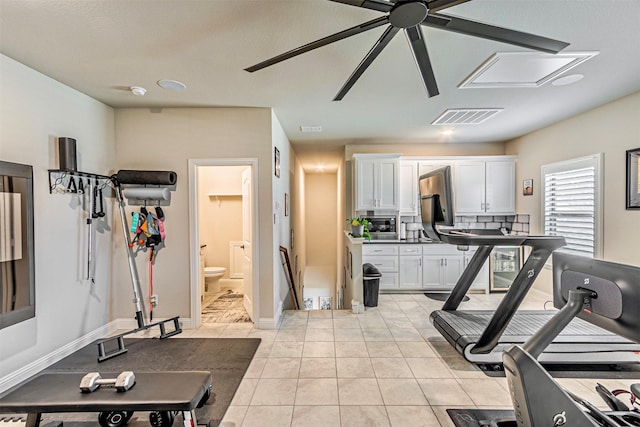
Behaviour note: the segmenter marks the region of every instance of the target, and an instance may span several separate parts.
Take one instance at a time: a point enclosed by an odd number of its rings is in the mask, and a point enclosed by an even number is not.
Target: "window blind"
[[[573,168],[570,164],[563,170],[543,170],[544,186],[544,230],[546,235],[563,236],[568,244],[561,251],[594,258],[595,253],[596,231],[596,206],[597,172],[595,166]]]

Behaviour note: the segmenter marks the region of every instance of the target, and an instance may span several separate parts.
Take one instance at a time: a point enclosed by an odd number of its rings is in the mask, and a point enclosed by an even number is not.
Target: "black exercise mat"
[[[424,295],[429,298],[434,300],[441,301],[446,301],[450,294],[451,293],[445,292],[425,292]],[[469,297],[465,295],[462,300],[462,302],[464,302],[469,301]]]
[[[514,419],[514,410],[500,410],[478,409],[446,409],[447,413],[456,427],[489,427],[491,420],[505,420]],[[502,423],[504,424],[497,424],[502,427],[516,427],[515,421],[513,424]]]
[[[42,372],[50,373],[73,372],[119,372],[123,371],[144,372],[191,370],[209,370],[212,374],[212,396],[204,407],[195,410],[198,424],[209,422],[212,427],[219,425],[261,341],[259,338],[213,338],[209,339],[185,338],[156,339],[152,338],[125,339],[125,345],[129,352],[101,363],[97,361],[98,351],[96,343],[90,344],[51,366]],[[67,421],[66,414],[43,414],[43,421],[54,420],[63,420],[65,426],[70,425]],[[69,421],[77,421],[78,417],[70,413]],[[81,420],[87,419],[85,413]]]

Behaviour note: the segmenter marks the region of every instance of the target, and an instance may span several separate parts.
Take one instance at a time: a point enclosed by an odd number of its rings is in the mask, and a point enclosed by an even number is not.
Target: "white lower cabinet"
[[[456,283],[464,268],[464,259],[463,255],[425,255],[423,258],[423,284],[426,289],[437,290],[445,289],[450,290]]]
[[[487,260],[478,274],[476,278],[471,286],[471,289],[484,291],[485,293],[489,293],[489,261]],[[476,248],[471,248],[469,251],[465,252],[463,270],[466,268],[476,251]]]
[[[398,267],[399,261],[398,252],[398,245],[382,244],[368,244],[363,246],[363,252],[362,257],[363,263],[369,263],[373,265],[379,270],[382,275],[380,279],[380,290],[391,290],[399,288],[399,280]]]
[[[400,256],[399,267],[399,288],[401,289],[410,288],[408,289],[421,288],[422,286],[422,256]]]
[[[363,248],[363,263],[372,263],[381,273],[380,290],[438,290],[447,291],[452,289],[471,259],[476,249],[472,247],[467,251],[458,251],[457,246],[442,244],[402,244],[398,245],[386,244],[365,244]],[[489,278],[488,261],[472,285],[471,289],[488,292]]]
[[[465,269],[477,248],[471,248],[467,251],[459,251],[456,246],[450,245],[423,245],[423,264],[422,262],[423,285],[424,289],[449,291],[454,287]],[[472,284],[471,289],[478,290],[488,293],[488,283],[489,279],[488,262],[486,262],[476,279]]]

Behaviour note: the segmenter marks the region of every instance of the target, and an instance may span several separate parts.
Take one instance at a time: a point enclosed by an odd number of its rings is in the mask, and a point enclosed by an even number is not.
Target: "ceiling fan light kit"
[[[557,53],[569,45],[568,43],[536,35],[438,13],[441,10],[446,9],[471,0],[400,0],[396,1],[378,0],[329,0],[339,3],[386,13],[386,15],[304,45],[244,69],[249,72],[254,72],[318,48],[384,25],[389,25],[372,48],[366,55],[336,95],[333,101],[340,101],[348,92],[371,64],[399,31],[404,31],[428,96],[437,96],[439,92],[421,26],[425,26],[505,43],[548,53]]]

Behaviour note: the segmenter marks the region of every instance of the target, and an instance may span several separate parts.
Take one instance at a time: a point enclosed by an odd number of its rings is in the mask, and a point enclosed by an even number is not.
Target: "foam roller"
[[[153,200],[170,200],[170,191],[167,187],[157,188],[147,188],[143,187],[141,188],[124,188],[123,193],[124,197],[128,199]]]
[[[175,185],[177,181],[177,174],[172,171],[155,171],[133,170],[121,170],[117,172],[116,177],[117,181],[121,184],[155,185]]]

